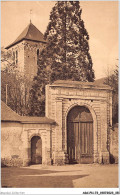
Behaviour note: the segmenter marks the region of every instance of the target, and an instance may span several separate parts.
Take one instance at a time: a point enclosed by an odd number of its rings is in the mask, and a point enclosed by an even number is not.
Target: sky
[[[87,30],[90,38],[89,42],[90,52],[93,62],[93,67],[95,74],[96,79],[100,78],[105,77],[114,69],[116,64],[118,64],[118,1],[81,1],[80,3],[82,10],[82,14],[81,16],[85,23],[85,27]],[[1,4],[1,46],[5,47],[10,44],[16,39],[29,23],[31,18],[33,24],[43,33],[44,33],[47,27],[49,20],[50,13],[52,8],[55,4],[55,1],[2,1]],[[30,14],[30,10],[32,10],[32,14]]]

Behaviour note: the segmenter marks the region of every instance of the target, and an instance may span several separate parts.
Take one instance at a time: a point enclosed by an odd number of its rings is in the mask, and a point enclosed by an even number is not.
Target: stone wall
[[[37,65],[37,49],[38,51],[38,48],[40,53],[46,44],[45,43],[30,41],[26,40],[24,43],[24,66],[25,74],[28,78],[29,80],[30,78],[33,79],[33,78],[37,73],[38,68]]]
[[[118,154],[119,156],[118,151],[119,153],[118,149],[119,145],[118,138],[118,124],[115,124],[111,130],[111,132],[110,139],[111,137],[110,141],[111,139],[110,144],[110,162],[113,163],[118,163]]]
[[[2,122],[1,125],[1,162],[3,166],[22,166],[23,162],[23,145],[22,134],[23,128],[22,124],[13,122]]]
[[[18,61],[17,65],[15,61],[16,67],[17,67],[19,71],[23,73],[24,71],[24,41],[21,42],[15,45],[8,49],[12,52],[12,56],[14,52],[15,54],[17,50],[18,53]],[[16,57],[15,58],[16,60]]]
[[[40,136],[42,140],[42,164],[46,164],[50,165],[51,163],[52,155],[52,151],[51,147],[52,143],[51,144],[52,138],[51,140],[52,125],[48,124],[40,124],[34,123],[36,124],[30,124],[15,122],[2,122],[1,125],[1,160],[2,166],[29,166],[27,165],[31,164],[31,140],[33,136]]]
[[[37,68],[38,70],[37,63],[37,51],[39,48],[39,54],[45,46],[46,44],[44,43],[32,41],[27,40],[23,40],[23,41],[13,46],[9,49],[10,51],[11,49],[12,53],[17,51],[18,53],[18,61],[17,66],[19,71],[25,74],[28,79],[33,79],[33,78],[37,73]]]

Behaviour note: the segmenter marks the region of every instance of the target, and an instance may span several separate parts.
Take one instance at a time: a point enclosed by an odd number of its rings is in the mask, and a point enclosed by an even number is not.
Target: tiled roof
[[[54,82],[51,86],[66,87],[75,87],[80,88],[78,87],[89,88],[96,88],[101,89],[99,88],[104,89],[110,89],[111,91],[111,87],[100,82],[96,80],[97,81],[91,82],[85,82],[79,81],[65,80],[58,80]]]
[[[21,116],[19,115],[15,112],[2,101],[1,102],[1,121],[15,122],[26,123],[30,123],[45,124],[51,124],[55,123],[55,121],[46,117],[37,117]]]
[[[43,124],[55,124],[55,121],[46,117],[38,117],[26,116],[22,116],[21,119],[21,123],[30,123],[28,124],[32,123]]]
[[[29,40],[33,41],[42,42],[46,43],[46,40],[45,40],[43,35],[31,22],[18,37],[15,41],[6,47],[6,49],[10,49],[9,48],[23,40]]]
[[[21,116],[19,115],[15,112],[2,101],[1,102],[1,121],[18,121],[16,122],[20,121]]]

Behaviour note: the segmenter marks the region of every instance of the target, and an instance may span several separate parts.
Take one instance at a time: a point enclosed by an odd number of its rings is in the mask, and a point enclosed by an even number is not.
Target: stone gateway
[[[65,163],[67,159],[69,163],[75,161],[81,163],[103,163],[101,162],[108,163],[109,161],[109,157],[110,127],[112,124],[112,92],[110,87],[105,85],[99,85],[95,83],[91,83],[87,82],[86,83],[73,81],[56,81],[54,84],[46,86],[46,116],[56,121],[56,126],[52,130],[52,148],[53,162],[56,164]]]
[[[1,108],[1,156],[3,165],[14,166],[26,166],[30,164],[45,164],[49,165],[54,164],[60,165],[68,163],[110,163],[110,155],[115,152],[111,148],[112,123],[112,91],[110,87],[106,85],[100,85],[96,82],[88,82],[66,81],[57,81],[52,84],[46,86],[46,117],[34,117],[20,116],[14,112],[6,105],[2,101]]]

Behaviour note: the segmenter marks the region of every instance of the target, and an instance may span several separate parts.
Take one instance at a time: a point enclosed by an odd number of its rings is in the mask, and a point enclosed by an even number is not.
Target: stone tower
[[[14,62],[16,66],[20,72],[25,74],[25,75],[28,80],[32,80],[33,78],[37,73],[38,57],[42,49],[45,47],[46,43],[42,33],[30,22],[30,23],[18,37],[15,41],[6,47],[6,49],[11,50],[13,57]]]

